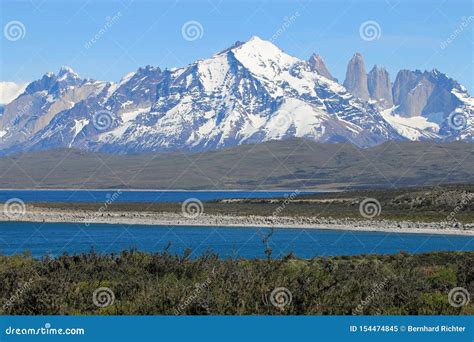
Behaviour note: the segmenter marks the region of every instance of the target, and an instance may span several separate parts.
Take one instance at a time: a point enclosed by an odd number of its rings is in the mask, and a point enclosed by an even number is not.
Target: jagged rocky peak
[[[471,99],[465,88],[457,82],[435,69],[431,71],[423,71],[417,70],[413,71],[407,70],[401,70],[397,75],[393,88],[393,94],[394,104],[397,105],[397,111],[401,116],[408,117],[422,116],[429,117],[433,115],[437,117],[436,122],[450,115],[455,108],[463,105],[465,99]]]
[[[399,105],[403,100],[403,99],[417,84],[421,75],[421,71],[414,71],[402,69],[397,74],[395,81],[393,85],[393,100],[396,105]]]
[[[162,74],[162,70],[158,67],[148,65],[144,67],[140,67],[136,72],[131,72],[124,76],[120,82],[120,84],[128,84],[128,86],[135,87],[139,83],[146,83],[155,80]]]
[[[45,91],[49,93],[54,93],[59,91],[66,87],[71,86],[76,86],[81,84],[84,80],[80,78],[78,74],[73,71],[70,67],[62,66],[57,74],[50,72],[46,73],[41,79],[32,82],[25,88],[25,93],[32,94],[41,91]]]
[[[308,64],[310,68],[310,70],[316,72],[322,76],[334,81],[337,82],[337,79],[333,77],[326,66],[324,61],[322,57],[318,54],[312,54],[308,61]]]
[[[343,86],[350,92],[355,96],[360,98],[364,100],[369,100],[370,98],[367,83],[367,77],[364,60],[360,53],[356,53],[351,59],[348,64],[346,73],[346,77]]]
[[[28,85],[25,90],[25,93],[30,94],[32,94],[39,91],[49,90],[56,81],[56,76],[53,72],[49,72],[44,75],[43,75],[41,79],[33,81],[29,84]]]
[[[378,67],[376,64],[371,70],[368,75],[367,84],[370,97],[373,100],[377,103],[379,107],[384,108],[389,108],[393,106],[392,85],[389,74],[383,67]]]
[[[62,66],[59,71],[57,75],[58,80],[59,79],[66,78],[80,78],[79,76],[71,67],[67,66]]]
[[[134,72],[130,72],[123,76],[119,83],[115,85],[115,89],[135,88],[137,84],[142,83],[148,83],[158,77],[162,74],[162,70],[158,67],[148,65],[144,67],[140,67]]]
[[[437,82],[432,78],[428,72],[422,72],[419,70],[412,71],[408,70],[401,70],[397,75],[393,88],[393,96],[394,104],[397,105],[397,112],[404,117],[413,117],[422,115],[424,109],[427,105],[434,90]]]
[[[462,92],[467,92],[467,90],[455,80],[451,78],[447,75],[443,73],[436,69],[434,69],[430,71],[425,71],[425,75],[429,75],[428,76],[431,80],[436,82],[441,85],[442,85],[446,88],[453,89],[457,89],[461,91]]]
[[[161,73],[161,69],[160,68],[155,66],[148,65],[144,67],[140,67],[137,72],[137,73],[141,73],[145,74],[149,73],[153,73],[158,72],[156,73]]]
[[[60,69],[56,77],[56,84],[52,87],[50,92],[58,94],[63,92],[65,88],[71,87],[75,87],[79,86],[87,80],[82,79],[72,68],[67,66],[62,66]]]

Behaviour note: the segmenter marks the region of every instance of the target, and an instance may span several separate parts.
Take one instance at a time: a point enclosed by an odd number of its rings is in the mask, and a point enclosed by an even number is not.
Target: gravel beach
[[[315,217],[256,216],[215,215],[203,214],[193,217],[186,217],[178,213],[133,211],[121,212],[114,211],[104,212],[77,210],[63,210],[33,207],[18,215],[11,215],[7,216],[4,212],[0,212],[0,222],[36,222],[59,223],[77,223],[82,224],[86,227],[93,223],[110,224],[140,225],[175,226],[202,226],[251,228],[249,227],[274,228],[319,229],[365,231],[374,231],[392,233],[417,233],[474,236],[474,224],[463,224],[448,222],[421,222],[368,219],[361,220],[349,219],[338,219]]]

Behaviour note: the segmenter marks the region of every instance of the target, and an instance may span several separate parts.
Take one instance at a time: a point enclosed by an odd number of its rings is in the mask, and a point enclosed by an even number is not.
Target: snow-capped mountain
[[[395,81],[392,86],[388,72],[383,68],[375,66],[367,75],[362,55],[356,53],[347,66],[346,79],[344,83],[348,90],[356,96],[366,99],[378,108],[387,122],[401,135],[410,140],[428,140],[445,141],[462,140],[473,141],[473,125],[474,121],[473,112],[473,98],[468,94],[466,89],[454,80],[437,70],[423,72],[419,71],[402,70],[398,72]]]
[[[393,96],[395,107],[393,110],[394,114],[405,119],[412,119],[425,120],[431,125],[431,129],[427,131],[424,127],[412,126],[419,129],[424,134],[424,138],[431,138],[430,133],[436,133],[440,139],[449,140],[473,140],[474,106],[474,99],[468,94],[466,89],[454,80],[449,78],[444,74],[436,70],[422,72],[418,70],[414,71],[402,70],[398,74],[393,87]]]
[[[50,73],[46,74],[39,80],[33,82],[28,85],[23,93],[10,103],[4,107],[3,115],[0,118],[0,148],[8,148],[15,147],[16,144],[28,144],[32,145],[37,134],[45,129],[55,129],[59,131],[59,127],[52,127],[51,124],[60,112],[66,112],[82,101],[94,96],[100,92],[106,84],[105,82],[99,82],[82,79],[69,68],[63,66],[57,75]]]
[[[382,112],[374,101],[361,99],[353,95],[333,79],[320,57],[304,61],[288,55],[270,42],[253,36],[249,41],[235,45],[207,59],[197,61],[183,68],[168,70],[147,66],[127,75],[118,83],[105,82],[82,79],[69,68],[62,68],[57,75],[50,73],[29,84],[24,93],[5,106],[4,113],[0,118],[0,150],[8,152],[66,147],[115,152],[188,150],[197,151],[296,137],[302,137],[321,142],[350,142],[359,146],[371,146],[388,140],[405,139],[405,130],[400,128],[403,123],[394,119],[394,110]],[[441,125],[433,138],[439,139],[442,133],[451,138],[471,140],[473,135],[456,133]],[[462,111],[472,107],[472,98],[460,87],[455,96],[467,107],[457,106]],[[380,79],[387,83],[388,74],[374,74],[370,79],[374,93],[383,94],[375,82]],[[360,84],[355,76],[350,84]]]
[[[139,113],[134,107],[133,112],[125,111],[120,114],[120,125],[109,131],[102,133],[92,145],[97,144],[108,150],[115,150],[117,146],[122,146],[127,150],[154,150],[188,148],[193,150],[212,149],[240,144],[292,137],[305,137],[320,141],[351,141],[362,146],[372,145],[398,136],[374,108],[351,96],[343,87],[309,70],[308,64],[286,54],[269,42],[254,37],[245,43],[237,45],[208,59],[199,61],[184,68],[164,72],[157,84],[156,100],[150,107]]]

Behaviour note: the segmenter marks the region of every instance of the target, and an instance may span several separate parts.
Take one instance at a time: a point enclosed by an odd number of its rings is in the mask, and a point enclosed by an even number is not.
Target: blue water
[[[153,252],[161,251],[171,242],[169,252],[181,254],[187,247],[193,251],[192,257],[196,257],[208,251],[216,252],[222,257],[265,258],[262,237],[270,229],[236,228],[143,226],[95,224],[88,227],[82,224],[16,223],[0,223],[0,252],[7,255],[29,251],[36,257],[47,255],[55,256],[66,252],[71,254],[90,251],[92,246],[98,252],[104,253],[119,252],[128,248],[135,248],[142,251]],[[302,258],[321,256],[350,255],[372,253],[383,254],[404,251],[412,253],[418,253],[434,251],[474,251],[474,237],[438,235],[367,232],[333,231],[328,230],[276,229],[270,240],[274,257],[280,257],[292,252]]]
[[[0,190],[0,202],[4,202],[12,198],[18,198],[26,202],[104,202],[112,198],[117,202],[181,202],[189,198],[197,198],[203,201],[207,201],[231,198],[260,198],[281,197],[292,194],[292,190],[286,191],[167,191],[122,191],[119,193],[115,190]],[[316,192],[299,192],[299,194],[310,194]]]

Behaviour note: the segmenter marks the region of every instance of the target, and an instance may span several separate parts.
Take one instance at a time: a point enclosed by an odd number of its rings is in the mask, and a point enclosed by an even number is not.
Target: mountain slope
[[[119,155],[90,152],[72,149],[34,152],[0,158],[0,169],[2,173],[0,188],[114,188],[169,189],[267,189],[275,188],[296,189],[311,189],[357,187],[391,187],[449,184],[474,184],[474,144],[458,142],[446,143],[416,142],[391,142],[362,150],[350,144],[323,144],[301,139],[287,140],[245,145],[200,153],[154,153]]]

